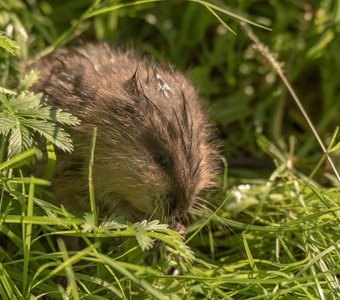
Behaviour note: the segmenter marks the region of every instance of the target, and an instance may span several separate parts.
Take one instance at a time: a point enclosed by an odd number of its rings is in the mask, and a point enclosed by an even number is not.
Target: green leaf
[[[40,76],[39,77],[39,72],[36,70],[31,70],[31,71],[25,74],[20,80],[19,89],[22,90],[27,90],[34,84],[38,81]]]
[[[0,87],[0,93],[11,95],[16,95],[17,93],[15,91],[2,87]]]
[[[84,216],[84,222],[81,226],[82,228],[82,232],[85,233],[89,233],[93,232],[96,228],[96,225],[93,219],[93,216],[89,213],[85,213]]]
[[[35,94],[31,92],[22,92],[17,96],[13,96],[9,98],[9,104],[12,110],[14,111],[29,110],[27,109],[39,108],[41,102],[42,94]]]
[[[11,133],[9,137],[9,156],[11,157],[21,152],[26,149],[31,148],[34,144],[34,142],[30,133],[28,129],[18,124],[13,128],[11,129]]]
[[[50,119],[46,118],[46,119],[60,123],[65,125],[69,125],[72,126],[80,124],[80,121],[74,116],[69,113],[63,111],[59,109],[55,109],[54,108],[50,109]]]
[[[337,144],[332,147],[329,151],[329,153],[335,152],[336,151],[340,149],[340,142],[337,143]]]
[[[1,113],[0,114],[0,134],[7,135],[11,129],[15,127],[17,125],[17,121],[16,117],[12,115],[8,115]]]
[[[7,97],[5,93],[0,93],[0,111],[5,110],[3,109],[8,109],[9,105],[9,102]],[[2,106],[1,104],[2,102]]]
[[[159,220],[155,220],[148,222],[145,220],[142,221],[137,223],[135,223],[131,226],[137,231],[163,231],[168,229],[168,225],[166,224],[159,224]]]
[[[4,32],[0,32],[0,48],[2,48],[6,51],[10,53],[11,55],[15,55],[15,50],[17,50],[19,48],[16,42],[11,39],[10,38],[6,36]]]
[[[137,233],[136,235],[136,239],[139,245],[143,251],[147,251],[152,249],[154,243],[154,239],[144,234],[141,234]]]
[[[324,48],[328,47],[330,43],[334,40],[335,36],[335,35],[332,29],[328,29],[330,30],[326,30],[319,38],[315,45],[309,49],[306,55],[307,57],[314,58],[320,57],[324,52]]]
[[[70,114],[43,104],[43,95],[25,91],[17,95],[11,95],[8,100],[6,95],[0,93],[0,134],[6,135],[10,134],[9,143],[9,155],[11,156],[20,152],[34,145],[34,132],[38,133],[43,137],[52,142],[55,146],[64,151],[69,152],[73,151],[73,145],[69,134],[62,128],[58,127],[55,123],[59,123],[71,126],[79,124],[79,120]],[[28,85],[35,80],[33,72],[24,84]]]
[[[42,119],[60,123],[66,125],[74,126],[75,125],[79,124],[79,120],[75,117],[68,113],[61,111],[63,110],[51,108],[50,106],[45,106],[40,108],[38,109],[40,110],[21,110],[17,112],[17,115],[23,117],[28,117],[38,119]]]
[[[99,226],[99,228],[101,228],[105,229],[106,232],[110,232],[112,230],[124,229],[128,226],[127,225],[119,223],[116,219],[109,218],[108,220],[104,220]]]
[[[21,119],[21,123],[25,126],[39,133],[40,135],[49,140],[60,149],[66,152],[70,152],[73,151],[73,146],[72,141],[69,134],[62,128],[55,126],[55,124],[40,120],[32,119]]]

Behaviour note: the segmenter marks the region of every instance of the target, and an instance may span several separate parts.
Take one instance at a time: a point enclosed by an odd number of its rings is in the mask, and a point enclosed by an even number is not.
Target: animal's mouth
[[[106,197],[106,201],[101,205],[101,213],[104,215],[113,214],[117,216],[124,216],[127,221],[132,222],[139,222],[143,220],[153,220],[157,219],[163,222],[167,222],[171,218],[177,215],[178,211],[172,202],[167,201],[170,199],[159,199],[159,197],[150,197],[147,195],[143,197],[142,195],[123,195],[119,193],[110,193],[110,196]],[[112,205],[113,202],[116,205]]]
[[[166,214],[162,213],[162,210],[159,204],[155,203],[153,203],[150,199],[150,202],[148,206],[148,209],[142,209],[145,208],[144,206],[141,208],[135,205],[135,203],[132,203],[126,200],[125,204],[126,202],[130,208],[129,207],[129,212],[126,213],[130,215],[126,217],[128,218],[128,219],[135,222],[139,222],[143,220],[149,220],[147,221],[158,219],[164,221],[166,221],[168,216]]]
[[[125,216],[128,221],[133,222],[139,222],[145,220],[157,219],[159,214],[157,213],[158,209],[156,204],[152,203],[151,199],[134,196],[136,197],[119,197],[120,206],[119,204],[120,209],[119,213]]]

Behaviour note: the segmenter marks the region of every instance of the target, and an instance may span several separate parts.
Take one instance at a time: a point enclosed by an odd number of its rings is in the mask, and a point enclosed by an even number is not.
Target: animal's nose
[[[176,212],[179,216],[180,215],[188,210],[190,202],[187,198],[185,194],[177,191],[173,192],[171,192],[166,195],[166,204],[169,215],[174,215]]]

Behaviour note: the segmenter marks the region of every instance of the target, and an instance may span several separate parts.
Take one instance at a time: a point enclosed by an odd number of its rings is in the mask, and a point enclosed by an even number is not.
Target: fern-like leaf
[[[9,145],[8,155],[10,157],[23,151],[37,144],[34,138],[36,133],[40,134],[44,138],[51,141],[58,148],[66,152],[71,152],[74,148],[69,134],[62,128],[57,125],[57,123],[72,126],[79,123],[78,119],[69,114],[45,104],[43,95],[27,91],[23,91],[16,95],[7,95],[0,92],[0,134],[8,137]],[[24,79],[22,84],[28,87],[36,78],[31,73],[30,78]]]
[[[20,79],[19,88],[20,91],[24,91],[27,90],[35,84],[39,79],[39,72],[36,70],[32,70],[26,74]]]
[[[11,129],[11,133],[9,136],[9,156],[11,157],[22,152],[23,151],[33,146],[34,142],[28,129],[18,124],[13,128]]]
[[[49,140],[56,146],[60,149],[66,152],[70,152],[73,151],[73,145],[69,134],[65,132],[63,128],[56,126],[52,123],[41,120],[31,119],[22,119],[21,124],[35,132],[38,132],[42,136],[48,140]]]
[[[15,116],[11,115],[7,115],[3,113],[0,113],[0,134],[5,135],[9,134],[10,130],[16,126],[16,124],[17,120]]]
[[[6,36],[4,32],[0,32],[0,48],[2,48],[6,51],[10,53],[11,55],[15,55],[15,51],[19,48],[16,42],[12,40],[8,37]]]
[[[41,107],[38,111],[30,109],[27,110],[23,109],[17,112],[17,115],[22,117],[47,120],[59,123],[65,125],[73,126],[79,124],[79,122],[77,118],[66,112],[63,112],[62,110],[49,107]]]
[[[159,220],[155,220],[148,222],[145,220],[142,221],[134,224],[131,226],[137,231],[162,231],[167,230],[169,226],[166,224],[159,224]]]
[[[135,236],[138,243],[140,247],[143,251],[148,251],[152,249],[154,243],[154,239],[153,239],[149,236],[145,234],[141,234],[137,233]]]
[[[23,92],[19,94],[20,95],[10,97],[8,103],[12,110],[15,111],[28,110],[32,110],[38,108],[39,108],[41,100],[42,94],[35,94],[31,92]]]

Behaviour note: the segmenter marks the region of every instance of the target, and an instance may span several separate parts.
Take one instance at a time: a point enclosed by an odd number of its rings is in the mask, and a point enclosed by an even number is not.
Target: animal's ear
[[[142,80],[139,75],[139,66],[138,64],[134,73],[131,78],[126,81],[123,85],[125,90],[131,99],[138,103],[138,107],[140,112],[142,113],[151,112],[149,111],[155,108],[153,108],[154,104],[149,102],[150,101],[145,92],[143,88]]]
[[[132,96],[136,96],[140,94],[140,90],[138,85],[138,71],[139,67],[138,64],[134,73],[131,78],[124,83],[124,88],[129,95]]]

